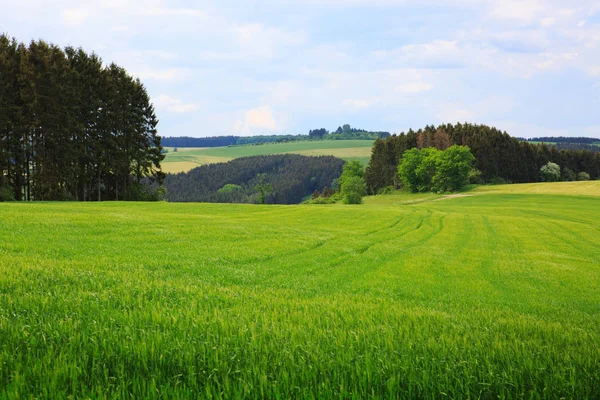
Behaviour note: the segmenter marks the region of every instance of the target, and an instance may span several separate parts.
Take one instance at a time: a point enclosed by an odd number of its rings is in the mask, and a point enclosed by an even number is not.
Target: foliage
[[[43,41],[33,41],[27,46],[0,34],[0,164],[0,187],[11,186],[15,200],[123,200],[138,189],[132,187],[148,177],[159,183],[164,177],[159,164],[163,159],[161,140],[156,129],[158,122],[146,88],[140,81],[115,64],[105,65],[98,56],[72,47],[61,48]]]
[[[389,195],[394,193],[395,192],[395,188],[392,186],[387,186],[387,187],[380,189],[377,194],[380,195]]]
[[[225,185],[216,192],[221,193],[232,193],[237,191],[241,191],[243,190],[242,186],[234,184],[227,184]]]
[[[364,173],[364,167],[357,161],[352,161],[344,163],[343,171],[339,179],[340,192],[344,203],[347,204],[362,204],[362,196],[366,195],[366,186],[363,179]]]
[[[16,200],[14,198],[14,193],[13,189],[7,186],[0,186],[0,202],[12,201]]]
[[[564,168],[562,172],[562,180],[565,181],[574,181],[577,179],[577,175],[570,169],[568,168]]]
[[[66,203],[3,204],[0,215],[0,398],[156,398],[251,398],[288,399],[371,398],[538,399],[551,398],[600,399],[600,341],[598,233],[600,181],[522,185],[482,186],[485,195],[415,203],[405,207],[390,202],[442,196],[399,194],[366,198],[363,206],[270,207],[223,204],[174,204]],[[582,188],[588,196],[510,194],[525,187],[532,192]]]
[[[588,173],[584,172],[580,172],[577,176],[577,180],[580,181],[589,181],[590,179],[590,175]]]
[[[343,204],[362,204],[362,197],[366,195],[366,185],[363,178],[356,176],[350,176],[343,181],[341,189],[341,193],[343,197]]]
[[[562,150],[556,147],[519,140],[495,128],[482,125],[460,124],[447,124],[436,127],[428,126],[417,131],[410,130],[388,138],[376,140],[373,146],[370,160],[364,175],[369,193],[374,194],[386,186],[399,187],[398,168],[405,152],[410,149],[431,146],[442,150],[449,145],[468,146],[475,157],[474,168],[481,170],[483,182],[514,182],[519,183],[536,182],[540,180],[540,167],[549,162],[556,163],[571,170],[575,173],[587,172],[593,180],[600,176],[600,152],[581,150]]]
[[[549,182],[555,182],[560,180],[561,174],[561,170],[559,165],[555,163],[549,162],[540,168],[540,173],[542,181]]]
[[[469,174],[472,169],[474,158],[468,147],[458,146],[453,146],[444,151],[441,151],[434,148],[426,148],[421,150],[414,148],[406,151],[398,168],[398,174],[405,188],[413,192],[419,192],[434,191],[438,192],[455,191],[465,186],[469,181]]]
[[[481,184],[485,183],[482,176],[482,172],[476,168],[472,168],[469,172],[468,176],[469,182],[469,183],[474,184]]]
[[[304,197],[309,196],[316,190],[322,191],[326,187],[331,187],[332,181],[341,174],[344,161],[330,156],[310,157],[293,154],[285,154],[237,158],[227,163],[213,164],[202,166],[185,173],[174,175],[168,175],[165,181],[169,201],[182,202],[196,201],[207,202],[250,203],[263,202],[273,204],[290,204],[299,203]],[[221,190],[227,185],[238,185],[242,190]]]
[[[469,182],[469,174],[471,170],[475,159],[469,148],[465,146],[460,146],[454,145],[437,154],[433,161],[435,168],[435,173],[432,179],[432,190],[440,192],[456,191],[466,186]]]

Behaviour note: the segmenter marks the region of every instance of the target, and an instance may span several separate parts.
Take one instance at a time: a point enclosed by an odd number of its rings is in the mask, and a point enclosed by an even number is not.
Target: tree
[[[407,189],[413,192],[423,192],[431,190],[441,192],[458,190],[469,182],[469,174],[472,169],[474,158],[468,147],[454,145],[443,152],[434,148],[427,148],[420,150],[416,148],[411,149],[404,152],[402,160],[398,168],[398,174],[404,185]]]
[[[363,180],[364,174],[364,169],[362,165],[359,161],[354,160],[345,163],[343,167],[343,171],[338,183],[340,188],[343,188],[344,182],[348,179],[352,177],[357,177]]]
[[[434,160],[435,164],[435,174],[431,180],[432,190],[444,192],[449,191],[455,191],[460,189],[469,183],[469,173],[472,169],[475,158],[468,147],[454,145],[444,151],[437,154]]]
[[[343,181],[341,193],[343,197],[343,204],[362,204],[362,198],[366,193],[366,185],[364,181],[361,177],[355,176],[351,176]]]
[[[404,186],[404,187],[412,192],[418,192],[423,185],[422,176],[421,178],[419,169],[422,163],[423,163],[424,155],[417,147],[404,152],[401,163],[398,168],[398,175]]]
[[[590,175],[588,173],[584,172],[580,172],[577,176],[577,180],[580,181],[589,181],[590,179]]]
[[[273,187],[270,183],[266,182],[266,178],[265,174],[260,174],[259,173],[258,178],[259,183],[255,186],[255,190],[259,191],[259,199],[258,197],[259,204],[265,204],[266,202],[266,194],[269,193],[273,193],[274,191]]]
[[[565,181],[574,181],[577,179],[577,175],[569,168],[565,167],[562,172],[562,180]]]
[[[548,163],[541,167],[540,170],[542,181],[547,182],[555,182],[560,180],[561,174],[560,166],[557,164],[552,162],[548,162]]]

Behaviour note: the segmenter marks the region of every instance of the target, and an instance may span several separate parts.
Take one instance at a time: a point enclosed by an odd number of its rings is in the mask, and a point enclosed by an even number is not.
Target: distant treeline
[[[587,144],[600,143],[600,138],[578,137],[560,137],[539,137],[528,139],[527,140],[531,142],[557,143],[572,143]]]
[[[291,204],[300,203],[304,197],[311,195],[315,190],[322,191],[327,187],[331,187],[333,181],[341,175],[344,161],[331,156],[310,157],[292,154],[281,154],[238,158],[227,163],[213,164],[202,166],[185,173],[167,176],[165,183],[168,201],[179,202],[260,203],[262,194],[265,203],[274,204]]]
[[[197,138],[191,137],[166,137],[162,139],[162,145],[166,147],[217,147],[241,145],[257,145],[269,143],[277,143],[312,140],[373,140],[390,136],[390,132],[369,131],[353,128],[346,124],[342,127],[338,127],[336,131],[330,132],[324,128],[310,130],[307,135],[261,135],[244,137],[238,136],[221,136]]]
[[[553,145],[559,150],[584,150],[592,152],[600,152],[600,145],[589,144],[575,143],[557,142],[557,143]]]
[[[71,47],[63,49],[42,41],[33,41],[27,46],[3,35],[0,38],[0,200],[100,200],[145,199],[147,194],[140,182],[148,177],[160,181],[163,177],[160,167],[161,156],[161,142],[156,130],[157,120],[146,89],[140,81],[131,77],[124,69],[114,64],[105,67],[99,57]]]
[[[553,162],[576,173],[587,172],[594,180],[600,176],[600,154],[583,150],[560,150],[555,146],[551,146],[520,141],[497,129],[483,125],[466,124],[429,126],[417,131],[410,130],[388,138],[376,140],[373,147],[371,159],[365,171],[365,180],[370,193],[375,193],[389,186],[400,186],[397,170],[404,153],[407,149],[432,147],[443,150],[455,144],[469,146],[475,157],[475,168],[480,169],[484,182],[511,182],[515,183],[536,182],[540,180],[540,167],[549,162]]]

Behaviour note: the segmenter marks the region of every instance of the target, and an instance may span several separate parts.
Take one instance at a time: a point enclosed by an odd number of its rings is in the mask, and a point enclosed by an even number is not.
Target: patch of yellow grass
[[[232,158],[209,156],[198,156],[194,157],[194,161],[178,161],[172,162],[164,161],[161,163],[163,172],[168,173],[172,173],[187,172],[193,169],[202,165],[209,164],[227,162]]]
[[[522,194],[549,194],[560,195],[583,196],[600,196],[600,181],[583,181],[579,182],[548,182],[540,183],[520,184],[500,185],[482,186],[476,189],[477,192],[484,193],[499,193]]]

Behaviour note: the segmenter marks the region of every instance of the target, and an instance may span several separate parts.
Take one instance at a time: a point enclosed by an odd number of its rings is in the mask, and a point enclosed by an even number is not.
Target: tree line
[[[164,176],[160,168],[160,161],[165,157],[161,153],[161,141],[156,128],[158,121],[144,85],[115,63],[105,66],[96,53],[89,54],[80,48],[67,47],[63,49],[40,40],[30,42],[28,46],[2,34],[0,38],[0,192],[5,199],[26,200],[70,200],[85,201],[145,199],[149,196],[142,181],[149,179],[160,183]]]
[[[353,128],[350,125],[346,124],[337,128],[337,130],[331,132],[324,128],[310,130],[308,134],[302,134],[294,135],[290,134],[276,135],[259,135],[242,137],[240,136],[218,136],[197,138],[193,137],[163,137],[162,142],[163,146],[168,147],[182,148],[189,147],[218,147],[244,145],[257,145],[271,143],[278,143],[313,140],[373,140],[390,136],[390,132],[380,131],[370,131]]]
[[[453,145],[468,146],[475,157],[474,167],[481,173],[480,178],[482,182],[511,182],[515,183],[536,182],[541,181],[540,168],[549,162],[553,162],[575,173],[585,172],[593,179],[600,177],[600,153],[583,150],[560,150],[556,147],[543,144],[533,144],[526,141],[521,141],[495,128],[484,125],[466,124],[453,125],[428,126],[417,131],[411,130],[383,139],[377,139],[373,146],[371,158],[364,175],[369,193],[374,194],[388,187],[399,188],[402,184],[398,172],[398,167],[406,151],[415,148],[422,149],[430,147],[443,150]]]
[[[527,139],[528,141],[533,142],[557,143],[568,143],[589,144],[600,143],[600,138],[580,137],[565,137],[561,136],[559,137],[538,137]]]
[[[212,164],[201,166],[186,173],[170,174],[166,177],[164,185],[167,190],[167,200],[175,202],[204,202],[239,203],[296,204],[315,191],[327,191],[342,172],[344,161],[332,156],[311,157],[293,154],[280,154],[238,158],[226,163]]]

